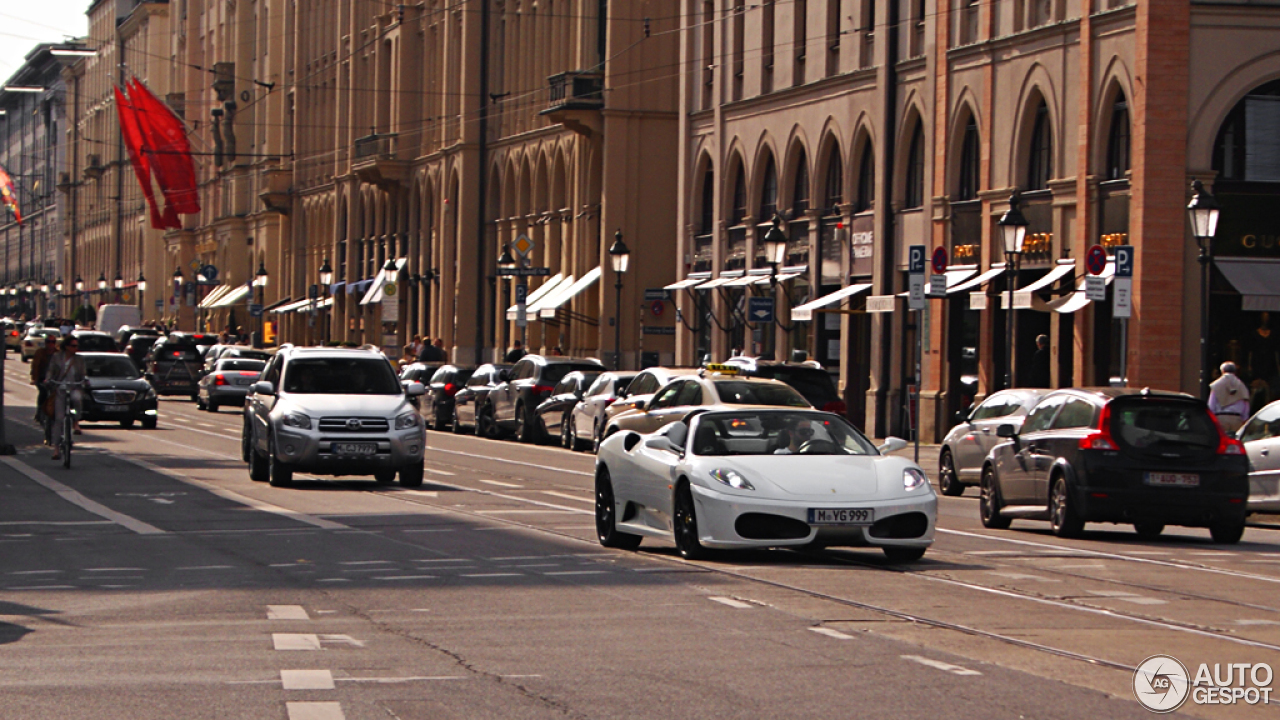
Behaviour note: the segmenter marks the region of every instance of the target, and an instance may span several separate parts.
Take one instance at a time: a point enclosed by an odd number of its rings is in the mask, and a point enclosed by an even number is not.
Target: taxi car
[[[881,548],[891,562],[917,561],[934,541],[938,499],[923,470],[909,459],[883,454],[907,446],[904,440],[892,437],[878,449],[841,415],[804,408],[711,405],[693,410],[653,434],[623,430],[602,442],[595,467],[595,509],[598,541],[605,547],[636,549],[646,536],[673,539],[682,558],[705,559],[709,550],[781,547],[871,546]]]
[[[778,380],[740,376],[738,367],[712,364],[700,369],[696,375],[677,377],[658,390],[646,406],[618,414],[607,422],[603,434],[605,438],[622,430],[629,430],[641,433],[653,432],[670,423],[680,420],[691,407],[721,405],[751,405],[811,408],[810,404],[797,390]]]

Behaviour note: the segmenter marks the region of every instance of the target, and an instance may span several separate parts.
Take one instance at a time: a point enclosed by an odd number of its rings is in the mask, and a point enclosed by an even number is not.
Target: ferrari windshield
[[[697,428],[689,449],[696,456],[776,455],[878,455],[877,450],[861,433],[842,417],[830,413],[797,411],[746,410],[730,412],[709,412],[697,416]]]

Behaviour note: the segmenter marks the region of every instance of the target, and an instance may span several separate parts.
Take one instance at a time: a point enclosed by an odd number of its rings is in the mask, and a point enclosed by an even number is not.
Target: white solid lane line
[[[21,461],[11,457],[0,457],[0,461],[53,492],[67,501],[89,512],[109,520],[138,534],[146,535],[153,534],[165,534],[164,530],[109,508],[89,498]]]
[[[278,651],[317,651],[321,649],[319,637],[315,634],[279,633],[272,633],[273,648]]]
[[[339,703],[335,702],[286,702],[288,720],[345,720],[345,716]]]
[[[902,659],[917,663],[957,675],[962,676],[981,676],[981,672],[960,666],[915,655],[901,655]]]
[[[728,597],[708,597],[708,600],[722,604],[732,608],[741,609],[748,609],[754,607],[750,604]]]
[[[335,686],[331,671],[327,669],[297,669],[293,670],[280,670],[282,687],[286,690],[332,690]]]
[[[271,620],[309,620],[310,618],[305,609],[299,605],[268,605],[267,618]]]
[[[833,629],[822,627],[810,627],[808,629],[816,633],[840,640],[850,640],[854,639],[853,636],[849,635]]]

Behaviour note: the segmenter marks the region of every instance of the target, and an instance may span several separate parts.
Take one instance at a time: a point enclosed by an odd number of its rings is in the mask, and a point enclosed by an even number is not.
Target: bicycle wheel
[[[72,434],[73,430],[73,424],[71,416],[71,410],[69,406],[64,413],[63,429],[62,436],[60,443],[60,451],[64,468],[69,468],[71,464]]]

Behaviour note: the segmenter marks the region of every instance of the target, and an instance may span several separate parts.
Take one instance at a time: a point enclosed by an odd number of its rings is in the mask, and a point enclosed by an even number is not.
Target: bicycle
[[[74,416],[76,412],[72,399],[72,390],[81,383],[52,381],[57,393],[62,399],[65,410],[62,421],[62,434],[56,450],[60,456],[64,468],[70,468],[71,462],[71,451],[73,443],[72,437],[74,428]],[[50,428],[55,421],[54,418],[50,418]]]

